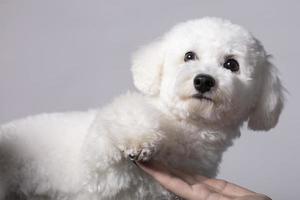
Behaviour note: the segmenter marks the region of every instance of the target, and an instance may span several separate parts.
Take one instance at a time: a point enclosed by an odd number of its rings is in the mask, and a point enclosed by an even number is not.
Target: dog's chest
[[[196,173],[204,174],[208,176],[215,176],[217,172],[218,165],[221,160],[222,154],[226,148],[231,144],[227,139],[225,134],[220,132],[214,131],[208,129],[191,126],[184,124],[176,123],[173,128],[169,130],[168,136],[160,154],[159,155],[159,159],[170,164],[171,165],[189,172]]]

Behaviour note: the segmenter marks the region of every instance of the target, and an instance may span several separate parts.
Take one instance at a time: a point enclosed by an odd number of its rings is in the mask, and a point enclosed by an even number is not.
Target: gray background
[[[136,0],[132,1],[68,0],[0,0],[0,123],[28,115],[44,112],[76,110],[82,110],[92,107],[97,107],[109,102],[113,97],[133,87],[131,75],[129,70],[131,53],[139,47],[165,32],[173,25],[184,20],[206,16],[215,16],[227,18],[248,28],[262,41],[268,51],[274,55],[274,61],[280,70],[283,82],[290,94],[279,124],[276,128],[267,133],[244,130],[242,136],[225,155],[220,171],[220,177],[260,192],[268,194],[274,199],[299,199],[300,179],[299,171],[300,167],[299,154],[300,147],[299,123],[299,110],[300,94],[298,89],[299,85],[299,35],[300,1],[263,1],[259,0],[239,1],[220,1],[215,0],[203,1],[178,0],[160,1],[146,1]]]

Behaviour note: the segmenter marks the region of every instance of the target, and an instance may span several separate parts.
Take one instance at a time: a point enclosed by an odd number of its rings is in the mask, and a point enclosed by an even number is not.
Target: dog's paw
[[[125,157],[133,161],[138,161],[145,162],[150,160],[157,151],[157,148],[155,144],[144,144],[142,145],[138,145],[134,147],[130,147],[126,148],[123,150]]]

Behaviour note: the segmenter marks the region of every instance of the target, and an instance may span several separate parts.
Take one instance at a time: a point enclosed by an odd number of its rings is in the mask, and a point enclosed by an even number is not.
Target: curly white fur
[[[282,87],[275,68],[269,61],[266,53],[259,41],[243,28],[228,21],[216,18],[205,18],[179,24],[161,38],[138,51],[134,56],[132,69],[135,85],[143,94],[129,92],[117,98],[109,105],[102,109],[83,112],[44,114],[14,121],[1,126],[0,131],[0,199],[48,199],[57,200],[68,199],[72,200],[121,199],[171,199],[172,195],[164,189],[132,163],[129,158],[145,161],[155,159],[191,173],[200,173],[210,177],[215,177],[224,151],[232,144],[232,140],[240,135],[239,130],[243,123],[248,121],[248,127],[255,130],[268,130],[276,125],[283,106],[283,96]],[[212,101],[194,98],[195,90],[193,80],[196,74],[208,74],[216,80],[216,85],[206,94]],[[234,73],[221,66],[228,55],[239,61],[240,69]],[[197,53],[198,59],[190,62],[184,62],[184,54],[189,51]]]

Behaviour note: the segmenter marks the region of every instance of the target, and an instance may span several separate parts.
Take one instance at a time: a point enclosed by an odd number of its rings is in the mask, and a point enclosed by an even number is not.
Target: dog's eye
[[[224,62],[223,67],[232,71],[233,72],[237,72],[239,69],[239,64],[235,59],[231,58],[227,59],[225,63]]]
[[[195,55],[197,54],[191,51],[190,51],[186,53],[184,57],[184,61],[187,62],[191,60],[195,60],[198,59],[197,55]]]

